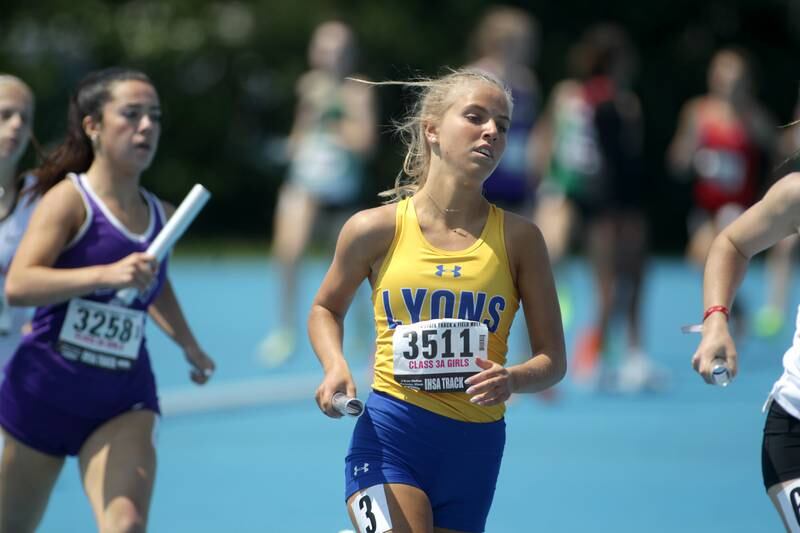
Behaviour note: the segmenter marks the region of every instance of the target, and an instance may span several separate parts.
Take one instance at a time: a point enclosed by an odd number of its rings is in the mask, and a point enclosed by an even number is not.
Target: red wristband
[[[716,306],[711,306],[706,309],[703,316],[703,322],[712,314],[718,312],[722,312],[725,316],[727,321],[729,317],[729,310],[726,306],[720,305],[714,305]]]

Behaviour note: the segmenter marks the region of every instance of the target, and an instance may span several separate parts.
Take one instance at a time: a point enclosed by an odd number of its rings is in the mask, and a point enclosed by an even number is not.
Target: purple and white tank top
[[[96,369],[130,371],[142,362],[148,365],[144,332],[148,307],[158,295],[166,277],[166,264],[161,264],[157,277],[152,286],[127,307],[113,302],[116,289],[101,289],[65,302],[37,307],[32,322],[33,332],[24,338],[22,344],[48,345],[55,364]],[[70,174],[69,177],[81,194],[86,210],[86,218],[77,234],[57,258],[53,268],[76,268],[113,263],[133,253],[145,251],[167,221],[160,200],[142,188],[141,193],[149,207],[149,225],[143,234],[133,233],[120,222],[93,191],[85,175]]]

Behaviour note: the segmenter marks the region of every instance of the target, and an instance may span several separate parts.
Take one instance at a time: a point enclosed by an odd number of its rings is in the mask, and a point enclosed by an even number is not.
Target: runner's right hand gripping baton
[[[713,384],[723,387],[727,387],[731,381],[730,373],[727,366],[726,361],[722,358],[715,358],[712,368],[711,377]],[[686,334],[703,332],[703,325],[701,324],[682,325],[681,329],[682,333]]]
[[[338,392],[333,396],[332,401],[333,407],[341,414],[347,416],[358,417],[364,412],[364,405],[362,401],[357,398],[352,398],[341,392]]]
[[[154,256],[159,263],[163,260],[199,213],[211,196],[209,191],[199,184],[195,184],[189,193],[181,203],[173,215],[165,225],[147,249],[148,254]],[[118,290],[113,301],[126,306],[130,305],[139,293],[134,287]]]

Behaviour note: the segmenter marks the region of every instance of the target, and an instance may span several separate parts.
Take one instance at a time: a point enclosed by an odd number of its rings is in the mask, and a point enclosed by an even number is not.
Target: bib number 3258
[[[69,302],[67,313],[59,337],[59,347],[62,354],[69,359],[76,359],[91,365],[119,369],[127,369],[138,356],[144,332],[145,315],[143,311],[76,298]]]
[[[487,358],[488,329],[485,324],[479,322],[449,319],[436,319],[397,327],[393,336],[394,362],[394,372],[396,381],[405,387],[428,392],[464,392],[467,387],[463,380],[483,370],[474,362],[476,357]]]

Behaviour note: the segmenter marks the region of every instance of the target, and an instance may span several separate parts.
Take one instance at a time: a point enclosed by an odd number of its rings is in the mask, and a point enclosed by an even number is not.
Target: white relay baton
[[[180,238],[199,213],[211,196],[209,191],[199,184],[195,184],[178,208],[147,249],[147,254],[154,256],[159,263],[163,260],[175,244]],[[139,293],[136,288],[127,288],[117,291],[113,302],[126,306],[130,305]]]
[[[364,405],[362,401],[357,398],[348,397],[343,393],[339,392],[333,395],[332,402],[333,406],[340,414],[354,417],[358,417],[364,412]]]

